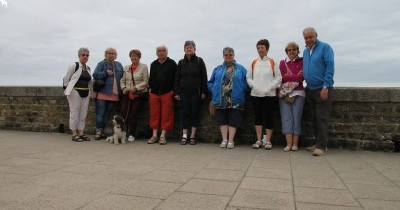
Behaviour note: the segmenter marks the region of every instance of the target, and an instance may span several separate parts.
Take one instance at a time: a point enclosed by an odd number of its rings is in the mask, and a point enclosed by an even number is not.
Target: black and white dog
[[[126,134],[124,118],[120,115],[114,115],[113,118],[112,122],[114,127],[113,128],[114,132],[113,136],[106,137],[108,138],[105,140],[111,143],[117,144],[121,143],[118,141],[120,140],[122,144],[126,144]]]

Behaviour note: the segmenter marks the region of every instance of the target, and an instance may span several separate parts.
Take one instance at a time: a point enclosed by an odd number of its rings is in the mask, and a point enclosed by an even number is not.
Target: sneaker
[[[146,142],[149,144],[153,144],[157,142],[158,140],[157,136],[153,136]]]
[[[292,146],[291,151],[298,151],[298,146]]]
[[[292,149],[288,146],[286,146],[283,150],[283,151],[288,152]]]
[[[314,146],[316,145],[314,145],[307,147],[306,150],[312,152],[314,151],[316,147]]]
[[[135,137],[133,135],[129,135],[128,140],[130,142],[134,142],[135,141]]]
[[[228,143],[228,141],[227,140],[223,140],[220,145],[219,147],[222,148],[226,148]]]
[[[234,147],[234,142],[229,142],[227,145],[227,149],[233,149]]]
[[[324,150],[317,148],[316,147],[312,153],[313,156],[322,156],[326,154]]]
[[[265,149],[267,150],[271,150],[272,148],[272,143],[269,141],[267,141],[265,145]]]

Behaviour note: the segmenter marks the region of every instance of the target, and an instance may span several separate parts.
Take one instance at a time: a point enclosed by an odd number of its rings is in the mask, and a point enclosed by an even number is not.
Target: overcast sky
[[[60,86],[67,67],[77,60],[77,50],[81,47],[88,47],[90,51],[89,64],[93,70],[98,62],[104,58],[104,50],[108,47],[115,47],[119,54],[117,59],[124,65],[130,64],[128,53],[133,48],[141,49],[142,55],[141,62],[149,65],[155,58],[155,47],[160,44],[166,44],[169,49],[169,57],[177,61],[183,57],[183,45],[185,40],[195,40],[197,47],[197,55],[204,59],[209,72],[222,61],[222,47],[229,46],[234,48],[237,62],[249,66],[251,60],[257,56],[255,44],[261,38],[269,39],[271,45],[269,56],[277,61],[285,58],[284,47],[290,41],[296,41],[304,49],[302,30],[308,26],[312,26],[317,30],[319,39],[330,44],[335,51],[335,83],[339,86],[343,84],[361,84],[393,83],[400,84],[400,1],[396,0],[367,1],[363,0],[258,0],[251,1],[227,0],[122,0],[118,1],[102,0],[70,0],[66,1],[52,0],[7,0],[8,7],[0,6],[0,85],[53,85]]]

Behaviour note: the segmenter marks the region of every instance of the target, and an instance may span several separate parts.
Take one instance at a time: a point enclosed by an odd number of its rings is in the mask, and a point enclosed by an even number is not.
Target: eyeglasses
[[[82,57],[89,57],[89,54],[81,54]]]
[[[232,54],[224,54],[225,57],[231,56],[230,57],[234,55]]]
[[[287,50],[288,52],[293,51],[297,51],[297,49],[289,49]]]

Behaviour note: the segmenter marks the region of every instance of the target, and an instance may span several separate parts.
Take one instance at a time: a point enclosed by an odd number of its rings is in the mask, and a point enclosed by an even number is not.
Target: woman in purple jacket
[[[305,91],[303,85],[304,76],[303,75],[303,59],[298,56],[299,52],[299,46],[294,42],[289,42],[285,48],[285,51],[287,55],[286,59],[280,61],[280,65],[279,66],[282,77],[282,82],[279,94],[280,100],[279,100],[282,124],[282,132],[285,136],[287,145],[284,149],[284,151],[298,151],[298,140],[301,133],[301,121],[305,99]]]

